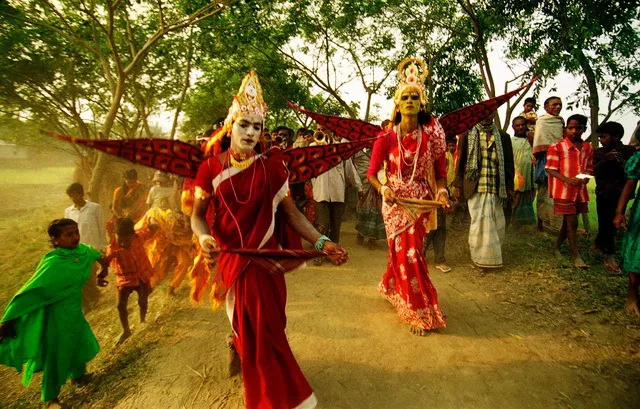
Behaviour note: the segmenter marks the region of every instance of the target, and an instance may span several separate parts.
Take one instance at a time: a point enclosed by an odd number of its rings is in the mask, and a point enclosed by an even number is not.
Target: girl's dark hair
[[[566,122],[567,125],[573,120],[577,121],[580,125],[586,128],[587,127],[588,119],[586,116],[579,114],[574,114],[569,117]]]
[[[133,169],[129,169],[124,172],[123,173],[123,178],[126,180],[136,180],[138,179],[138,175],[136,170],[132,168]],[[122,192],[126,194],[129,188],[125,180],[122,185]]]
[[[423,106],[421,106],[419,111],[418,114],[418,123],[421,125],[426,125],[430,123],[431,123],[432,117],[430,113],[425,110]],[[398,124],[402,121],[402,116],[400,112],[397,112],[395,117],[394,120],[394,124]]]
[[[71,219],[65,218],[56,219],[51,222],[48,227],[47,232],[49,236],[54,247],[57,248],[57,246],[53,240],[54,239],[59,237],[64,227],[69,226],[77,225],[77,222]]]
[[[524,100],[524,104],[531,103],[535,106],[537,104],[536,99],[532,97],[529,97]]]

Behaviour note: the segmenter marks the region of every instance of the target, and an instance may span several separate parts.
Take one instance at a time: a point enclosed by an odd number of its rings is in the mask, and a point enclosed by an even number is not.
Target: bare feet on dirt
[[[63,409],[63,407],[58,399],[57,398],[53,400],[45,402],[45,408],[50,409]]]
[[[116,345],[120,345],[121,344],[132,335],[132,332],[129,330],[125,331],[123,331],[119,336],[116,341]]]
[[[590,267],[582,260],[580,256],[575,257],[573,260],[574,267],[584,269],[586,269]]]
[[[561,260],[563,257],[559,249],[555,248],[554,247],[553,253],[554,257],[559,260]]]
[[[411,326],[410,329],[411,333],[412,333],[415,335],[422,336],[426,336],[428,333],[428,331],[422,328],[415,326]]]
[[[444,263],[440,263],[442,264],[437,264],[436,267],[438,269],[444,273],[447,273],[451,271],[451,267]]]
[[[625,306],[625,312],[632,315],[640,316],[640,306],[636,297],[630,296],[626,299]]]
[[[621,271],[617,262],[613,256],[608,256],[607,258],[606,256],[604,263],[604,267],[607,272],[612,275],[617,275],[621,274]]]

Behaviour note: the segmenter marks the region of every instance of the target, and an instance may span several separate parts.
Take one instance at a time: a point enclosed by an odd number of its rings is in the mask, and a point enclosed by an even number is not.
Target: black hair
[[[426,125],[431,123],[432,119],[432,117],[430,113],[425,110],[423,106],[421,106],[417,116],[418,124],[422,125]],[[394,124],[398,124],[402,121],[402,116],[400,112],[398,111],[394,119]]]
[[[568,125],[570,121],[574,120],[578,122],[581,125],[586,128],[587,126],[588,120],[586,116],[579,114],[574,114],[569,117],[566,122],[567,126]]]
[[[514,119],[513,117],[512,124],[515,123],[516,120],[520,120],[525,121],[526,124],[526,118],[522,116],[516,116]]]
[[[536,103],[536,99],[532,97],[529,97],[524,100],[524,104],[531,103],[535,106],[537,102]]]
[[[300,127],[302,128],[298,128],[297,132],[296,130],[296,135],[304,135],[311,131],[310,130],[304,127]]]
[[[138,175],[136,170],[132,168],[127,170],[123,173],[123,175],[124,179],[131,180],[135,179],[136,180],[138,179]]]
[[[457,145],[457,138],[454,136],[450,136],[446,138],[446,143],[447,145],[451,143],[452,143]]]
[[[138,175],[136,170],[132,168],[123,172],[123,178],[126,180],[138,180]],[[125,180],[122,185],[122,192],[124,193],[128,192],[129,188]]]
[[[624,135],[624,128],[621,124],[617,122],[610,121],[600,124],[596,130],[596,133],[603,134],[601,133],[607,134],[619,140],[621,140]]]
[[[50,238],[52,244],[54,248],[59,247],[53,239],[58,238],[62,232],[62,229],[67,226],[77,225],[77,222],[71,219],[65,218],[56,219],[51,222],[48,227],[47,232]]]
[[[69,195],[73,193],[78,193],[84,195],[84,189],[82,184],[78,183],[74,183],[70,185],[69,185],[66,190],[66,194]]]
[[[135,233],[134,224],[133,220],[127,217],[119,218],[116,222],[115,230],[115,234],[122,235],[130,235]]]
[[[557,99],[561,101],[562,101],[560,97],[556,96],[550,96],[552,97],[548,97],[544,102],[544,106],[547,106],[550,102],[552,100]]]

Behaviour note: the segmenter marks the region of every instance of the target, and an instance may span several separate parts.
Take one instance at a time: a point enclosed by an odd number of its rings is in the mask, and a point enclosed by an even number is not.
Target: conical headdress
[[[255,114],[261,118],[263,123],[266,119],[267,107],[264,101],[262,89],[257,75],[252,68],[244,78],[241,84],[238,92],[235,96],[222,126],[214,132],[207,142],[204,149],[206,154],[218,153],[215,147],[219,145],[218,143],[224,135],[230,134],[233,123],[239,116],[247,114]]]
[[[224,123],[225,127],[231,125],[240,115],[251,114],[255,114],[262,118],[263,122],[266,117],[267,107],[264,101],[262,89],[257,75],[252,68],[249,73],[244,78],[238,92],[235,96]]]
[[[426,88],[424,82],[428,72],[424,61],[418,58],[405,58],[398,66],[398,86],[394,96],[394,102],[396,106],[400,103],[400,98],[403,92],[409,89],[414,89],[419,93],[421,105],[426,106],[427,104]]]

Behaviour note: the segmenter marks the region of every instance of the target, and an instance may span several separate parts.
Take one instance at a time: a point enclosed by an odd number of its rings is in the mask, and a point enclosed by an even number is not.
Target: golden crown
[[[225,126],[230,128],[232,124],[239,116],[247,114],[256,114],[264,121],[266,117],[267,107],[264,101],[262,89],[257,75],[252,68],[249,73],[245,76],[228,112],[228,114],[224,122]]]
[[[403,92],[409,89],[414,89],[419,93],[420,99],[420,103],[423,105],[427,105],[426,88],[424,83],[428,73],[425,63],[422,59],[408,57],[401,61],[398,67],[398,86],[394,96],[394,103],[398,105]]]

